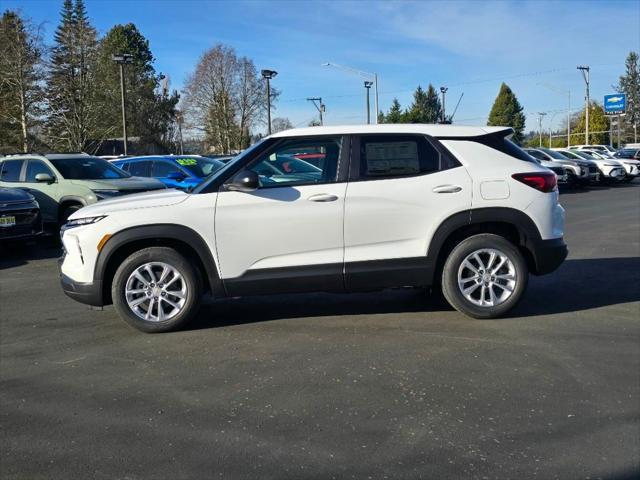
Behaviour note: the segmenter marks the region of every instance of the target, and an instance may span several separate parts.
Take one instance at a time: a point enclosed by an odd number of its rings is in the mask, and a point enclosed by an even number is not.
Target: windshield
[[[556,151],[546,148],[539,148],[539,150],[543,151],[550,156],[555,159],[562,160],[566,160],[566,157],[564,156],[560,153]]]
[[[188,170],[193,174],[193,176],[202,178],[212,174],[219,169],[224,166],[224,163],[214,159],[194,156],[195,157],[179,157],[175,159],[176,163],[177,163]]]
[[[213,181],[225,172],[233,167],[237,162],[242,160],[245,156],[249,154],[261,146],[268,139],[266,138],[259,141],[242,152],[226,163],[220,168],[207,177],[203,178],[201,182],[192,189],[192,193],[196,194],[201,192],[209,183]]]
[[[128,178],[130,175],[107,161],[97,157],[85,156],[80,157],[50,158],[49,160],[65,179],[86,180],[113,179]]]
[[[572,153],[584,159],[591,160],[595,159],[595,157],[586,153],[582,151],[579,151],[575,150],[577,151],[572,151]]]

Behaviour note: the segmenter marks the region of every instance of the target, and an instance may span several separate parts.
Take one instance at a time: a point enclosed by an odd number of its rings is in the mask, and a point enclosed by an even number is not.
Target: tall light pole
[[[323,114],[325,111],[325,106],[322,102],[322,98],[320,97],[311,97],[306,100],[312,102],[318,111],[319,113],[320,124],[322,127],[323,123]]]
[[[549,148],[553,147],[552,146],[552,134],[553,128],[552,130],[553,120],[558,112],[554,112],[550,119],[549,128]]]
[[[133,54],[112,54],[112,60],[117,63],[120,67],[121,100],[122,117],[123,131],[123,137],[124,155],[126,156],[128,153],[128,146],[126,122],[126,111],[125,107],[126,101],[126,95],[124,77],[124,65],[133,63]]]
[[[367,124],[371,124],[370,107],[370,89],[374,82],[370,81],[364,81],[364,86],[366,90],[366,104],[367,120]]]
[[[376,73],[372,73],[363,71],[350,67],[337,64],[335,63],[327,62],[321,65],[324,66],[328,66],[336,68],[342,69],[356,75],[366,78],[373,79],[374,85],[374,106],[376,111],[375,118],[375,124],[379,123],[378,122],[379,102],[378,90],[379,92],[378,83],[378,77]]]
[[[442,108],[441,123],[446,123],[445,104],[445,95],[448,90],[448,87],[440,86],[440,90],[442,94]]]
[[[184,155],[182,129],[183,115],[181,111],[177,109],[176,114],[176,120],[178,125],[179,141],[179,149],[180,155]]]
[[[542,120],[543,118],[546,114],[546,112],[538,112],[539,135],[539,146],[542,147]]]
[[[570,124],[571,116],[571,93],[570,89],[565,89],[554,86],[545,82],[538,83],[547,88],[560,94],[566,94],[568,103],[567,110],[567,148],[570,148],[571,136],[570,130],[571,130]]]
[[[266,81],[266,87],[267,113],[268,131],[268,135],[271,135],[272,131],[271,118],[271,103],[270,80],[272,79],[279,73],[273,70],[263,69],[261,72],[262,76]]]
[[[577,66],[577,69],[581,71],[584,80],[586,85],[586,92],[585,99],[586,103],[585,112],[585,144],[589,146],[589,121],[590,99],[590,95],[589,91],[590,83],[590,66]]]

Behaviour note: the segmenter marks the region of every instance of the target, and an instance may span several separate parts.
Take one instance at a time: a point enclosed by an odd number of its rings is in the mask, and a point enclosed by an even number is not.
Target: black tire
[[[515,307],[522,297],[527,285],[529,272],[526,262],[518,248],[503,237],[493,234],[478,234],[466,239],[456,246],[449,255],[444,265],[442,277],[442,291],[447,301],[457,310],[471,317],[481,319],[494,318],[502,316]],[[503,302],[493,306],[483,306],[477,305],[466,298],[458,285],[458,271],[465,258],[474,252],[482,249],[494,249],[503,253],[511,262],[515,270],[515,285],[511,294]],[[494,292],[503,291],[496,287],[492,287]]]
[[[172,248],[164,247],[150,247],[138,251],[127,257],[117,269],[112,282],[112,299],[117,312],[128,324],[141,331],[151,333],[171,331],[180,328],[192,319],[196,314],[199,308],[202,294],[202,281],[198,269],[189,260]],[[174,268],[182,277],[186,290],[185,303],[175,316],[163,321],[156,321],[146,320],[138,316],[128,305],[125,292],[128,279],[137,268],[151,262],[161,262]],[[158,306],[155,307],[157,313]]]

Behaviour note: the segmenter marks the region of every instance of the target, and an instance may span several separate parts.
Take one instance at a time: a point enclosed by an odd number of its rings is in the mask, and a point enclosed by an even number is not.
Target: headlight
[[[95,217],[87,217],[70,220],[64,225],[64,229],[68,229],[74,227],[87,225],[95,223],[107,217],[105,216],[97,216]]]
[[[95,189],[97,190],[93,190],[93,191],[98,199],[99,200],[105,199],[121,194],[121,191],[117,190],[109,189]]]

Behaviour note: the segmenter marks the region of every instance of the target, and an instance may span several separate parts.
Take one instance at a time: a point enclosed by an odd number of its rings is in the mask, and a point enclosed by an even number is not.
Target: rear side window
[[[129,163],[129,168],[128,172],[133,176],[150,177],[150,171],[151,161],[136,161]]]
[[[419,175],[434,172],[440,170],[440,153],[425,137],[417,135],[375,135],[370,136],[362,136],[360,142],[360,179],[371,179],[388,178]]]
[[[5,160],[0,166],[0,180],[7,182],[20,182],[20,174],[23,164],[23,160]]]
[[[159,160],[153,161],[152,174],[153,177],[162,178],[167,177],[171,173],[180,172],[179,168],[169,161]]]

